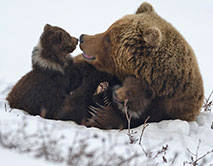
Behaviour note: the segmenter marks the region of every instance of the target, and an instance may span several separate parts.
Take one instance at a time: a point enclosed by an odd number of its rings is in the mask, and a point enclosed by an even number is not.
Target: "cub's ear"
[[[59,31],[59,32],[56,33],[57,37],[58,44],[59,42],[60,44],[63,40],[63,33]]]
[[[144,41],[150,45],[150,46],[154,46],[158,47],[160,45],[162,38],[162,34],[160,30],[156,27],[151,27],[147,29],[143,32],[143,37]]]
[[[150,4],[146,2],[142,3],[138,9],[137,8],[136,14],[145,13],[146,12],[150,12],[148,13],[154,12],[154,9],[151,4]]]
[[[47,31],[51,29],[53,27],[49,24],[46,24],[44,27],[44,31]]]

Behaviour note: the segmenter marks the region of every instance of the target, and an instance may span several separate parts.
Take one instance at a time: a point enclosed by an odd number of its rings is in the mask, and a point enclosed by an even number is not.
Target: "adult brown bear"
[[[126,98],[128,100],[127,107],[130,115],[133,119],[132,128],[144,122],[148,115],[150,117],[149,121],[158,121],[166,119],[180,119],[190,121],[194,120],[199,113],[203,102],[204,94],[203,83],[196,58],[191,47],[177,30],[169,23],[163,19],[156,13],[151,5],[147,3],[143,3],[138,9],[135,14],[127,15],[115,22],[103,33],[97,34],[93,36],[89,35],[81,35],[80,40],[80,48],[82,49],[85,60],[101,71],[107,72],[116,75],[124,83],[121,87],[114,90],[113,100],[123,112],[124,111],[123,104]],[[100,115],[96,111],[96,116]],[[111,107],[109,110],[113,110]]]

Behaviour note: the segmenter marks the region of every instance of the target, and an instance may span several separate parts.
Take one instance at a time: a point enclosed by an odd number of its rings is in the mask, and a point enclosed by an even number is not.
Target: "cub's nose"
[[[80,35],[80,36],[79,40],[81,44],[82,43],[84,42],[84,38],[85,34],[81,34],[83,35]]]
[[[75,46],[76,45],[78,44],[78,39],[74,37],[73,36],[72,40]]]

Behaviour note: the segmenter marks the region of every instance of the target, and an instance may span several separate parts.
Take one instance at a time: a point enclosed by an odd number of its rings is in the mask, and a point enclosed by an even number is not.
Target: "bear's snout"
[[[78,39],[74,37],[72,37],[72,41],[74,46],[76,46],[78,43]]]
[[[84,41],[84,36],[86,35],[83,34],[79,36],[81,37],[79,39],[80,43],[83,43]]]

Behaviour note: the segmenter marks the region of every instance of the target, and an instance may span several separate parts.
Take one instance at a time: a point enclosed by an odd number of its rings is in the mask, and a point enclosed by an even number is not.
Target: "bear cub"
[[[71,72],[73,65],[72,66],[73,61],[69,53],[74,51],[78,43],[78,39],[69,35],[66,31],[59,27],[47,24],[44,28],[43,32],[37,45],[34,49],[32,53],[32,70],[21,78],[12,89],[6,98],[11,108],[15,108],[23,110],[27,112],[32,115],[40,115],[46,118],[56,118],[58,112],[61,108],[64,101],[67,95],[69,95],[70,91],[78,86],[77,72]],[[76,77],[76,79],[71,83],[70,77]]]

